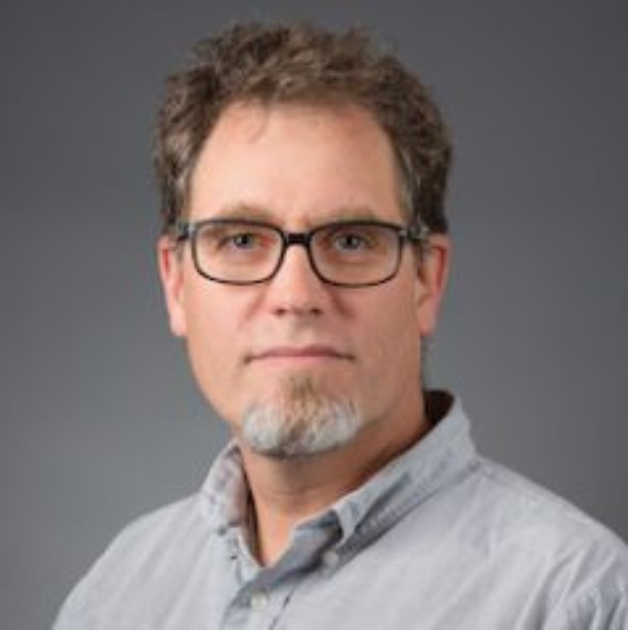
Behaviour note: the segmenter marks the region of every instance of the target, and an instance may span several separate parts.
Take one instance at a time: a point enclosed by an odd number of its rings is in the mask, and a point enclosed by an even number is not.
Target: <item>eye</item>
[[[213,246],[213,250],[218,253],[237,253],[254,252],[271,248],[275,239],[273,233],[260,227],[238,225],[236,226],[223,226],[212,233]]]
[[[218,222],[214,223],[206,223],[197,234],[197,249],[203,256],[220,257],[224,258],[245,257],[250,258],[254,255],[263,255],[276,249],[277,236],[273,230],[263,226],[238,222]]]
[[[232,247],[236,249],[251,249],[259,245],[259,235],[252,232],[243,232],[227,235],[223,238],[220,244],[221,247]]]
[[[368,247],[369,243],[363,234],[359,233],[356,231],[346,232],[340,233],[335,236],[333,243],[335,248],[345,251],[353,251],[366,248]]]
[[[395,232],[380,224],[363,222],[365,223],[358,223],[332,224],[321,228],[316,234],[316,238],[314,242],[316,254],[325,257],[329,263],[340,264],[364,264],[389,255],[394,250],[395,242]]]

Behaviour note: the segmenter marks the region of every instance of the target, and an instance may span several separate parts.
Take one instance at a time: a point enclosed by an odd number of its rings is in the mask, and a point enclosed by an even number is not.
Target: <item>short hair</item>
[[[392,144],[401,178],[401,202],[410,222],[425,225],[431,232],[447,233],[448,226],[444,211],[444,199],[451,154],[451,146],[440,112],[418,77],[407,70],[395,56],[376,49],[365,32],[357,27],[335,33],[307,23],[285,24],[246,23],[231,26],[216,37],[200,41],[193,49],[193,59],[188,67],[168,77],[164,104],[159,112],[153,157],[162,197],[162,230],[167,233],[185,212],[188,201],[191,177],[202,148],[218,119],[228,106],[238,103],[270,105],[288,103],[300,103],[325,105],[350,104],[364,107],[384,131]]]

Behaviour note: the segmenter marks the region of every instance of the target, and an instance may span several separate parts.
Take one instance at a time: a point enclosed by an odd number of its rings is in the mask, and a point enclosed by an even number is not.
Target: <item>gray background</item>
[[[628,4],[622,1],[460,1],[328,3],[284,2],[119,2],[3,0],[0,30],[0,164],[2,216],[0,341],[2,374],[0,463],[1,516],[0,628],[23,630],[48,627],[63,597],[114,534],[134,516],[195,490],[226,434],[217,420],[211,420],[190,379],[182,347],[168,335],[154,264],[153,242],[158,229],[157,204],[148,159],[151,125],[166,71],[184,61],[189,44],[234,19],[310,17],[330,26],[365,23],[421,72],[445,110],[456,140],[457,157],[449,203],[456,246],[455,269],[440,332],[432,350],[432,382],[458,390],[474,420],[475,435],[483,451],[561,493],[628,538],[626,422],[622,399],[626,378],[628,291],[626,269],[628,106]]]

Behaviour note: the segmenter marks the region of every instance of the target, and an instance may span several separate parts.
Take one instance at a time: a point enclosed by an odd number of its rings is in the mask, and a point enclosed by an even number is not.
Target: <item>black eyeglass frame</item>
[[[376,286],[392,280],[399,271],[404,244],[418,245],[421,253],[428,246],[430,230],[424,223],[417,226],[404,226],[384,221],[363,219],[334,221],[320,225],[306,232],[290,232],[270,223],[251,219],[223,218],[211,218],[197,221],[178,220],[174,225],[173,236],[176,245],[190,240],[194,266],[199,275],[211,281],[227,285],[246,286],[260,284],[270,281],[281,269],[287,249],[292,246],[297,245],[305,247],[311,268],[319,280],[328,285],[349,288],[359,288]],[[392,271],[382,279],[366,283],[346,283],[328,279],[317,267],[311,248],[311,243],[315,235],[321,231],[345,226],[368,226],[381,227],[395,232],[398,238],[397,258]],[[234,281],[215,277],[203,270],[198,260],[197,241],[196,235],[205,225],[230,225],[232,224],[249,225],[253,227],[261,227],[271,230],[280,236],[282,246],[275,267],[265,277],[252,281]]]

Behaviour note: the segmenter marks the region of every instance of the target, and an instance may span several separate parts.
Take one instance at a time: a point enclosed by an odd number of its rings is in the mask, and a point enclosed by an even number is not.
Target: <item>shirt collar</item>
[[[210,528],[216,531],[224,531],[235,526],[241,526],[247,522],[248,515],[249,491],[240,453],[236,443],[232,439],[217,457],[209,471],[201,490],[201,496],[204,500],[201,506]]]
[[[478,459],[470,434],[470,424],[459,399],[443,392],[429,392],[429,404],[445,407],[444,414],[418,443],[388,464],[359,488],[343,497],[323,513],[300,525],[298,529],[314,527],[318,524],[328,527],[331,519],[339,523],[341,533],[339,545],[347,543],[358,533],[360,537],[372,535],[390,526],[412,508],[426,499],[470,468]],[[243,526],[247,519],[249,491],[238,448],[232,440],[217,458],[202,486],[203,506],[209,526],[216,531],[223,531],[235,526]]]
[[[468,470],[477,460],[477,454],[470,436],[470,424],[459,399],[443,392],[430,392],[433,401],[437,396],[439,406],[446,405],[446,410],[428,433],[412,447],[383,468],[362,486],[339,500],[331,509],[335,511],[341,525],[342,535],[340,545],[347,543],[357,532],[361,537],[375,535],[391,526],[407,512]]]

